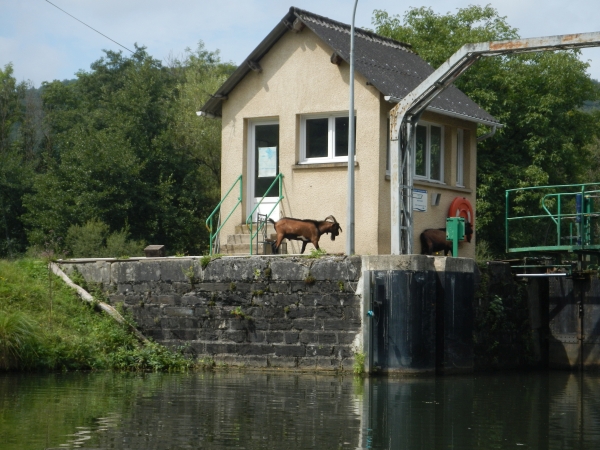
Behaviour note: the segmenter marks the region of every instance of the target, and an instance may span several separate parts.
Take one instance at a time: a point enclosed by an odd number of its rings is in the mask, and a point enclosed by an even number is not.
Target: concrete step
[[[235,234],[233,235],[228,235],[226,239],[226,244],[241,244],[250,245],[250,234]],[[274,233],[266,237],[274,242],[276,239],[276,234]],[[259,237],[259,241],[263,240],[262,239],[262,233]],[[256,243],[256,236],[253,241]]]
[[[221,245],[220,248],[220,253],[227,255],[246,255],[250,254],[250,230],[246,224],[235,225],[235,234],[228,235]],[[258,251],[256,245],[256,238],[255,236],[253,254],[271,254],[270,245],[267,245],[266,252],[263,249],[263,244],[259,244]],[[273,225],[269,223],[267,226],[267,238],[275,242],[276,238],[276,233]],[[261,231],[258,237],[259,242],[263,240],[263,232]],[[253,226],[253,234],[256,230],[256,222]],[[284,254],[287,247],[282,246]]]
[[[250,235],[248,234],[236,234],[232,235],[228,235],[226,239],[226,243],[227,245],[238,244],[243,244],[247,246],[249,245],[250,241]]]
[[[225,255],[250,255],[250,248],[249,244],[225,244],[221,246],[219,253]],[[253,254],[257,255],[272,254],[272,247],[268,244],[258,244],[258,252],[255,242],[253,249]],[[285,254],[287,251],[287,246],[284,242],[281,247],[281,252],[279,253]]]
[[[223,255],[249,255],[249,245],[231,244],[225,244],[220,247],[219,253]]]
[[[230,242],[226,244],[222,244],[219,252],[223,255],[250,255],[250,241],[248,237],[248,242],[244,243]],[[268,255],[272,255],[272,248],[270,244],[266,244],[258,243],[258,252],[255,240],[252,249],[252,254]],[[279,254],[288,254],[287,240],[283,240],[279,249]],[[276,235],[272,235],[273,242],[275,242]],[[246,235],[234,235],[241,237]],[[228,236],[228,239],[233,236]]]
[[[236,225],[235,228],[235,234],[250,234],[249,228],[246,224],[242,224],[240,225]],[[273,224],[268,223],[270,224],[267,224],[267,235],[274,234],[276,233]],[[253,224],[253,233],[256,232],[256,224]]]

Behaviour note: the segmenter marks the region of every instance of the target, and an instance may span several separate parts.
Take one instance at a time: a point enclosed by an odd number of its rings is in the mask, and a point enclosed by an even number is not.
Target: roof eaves
[[[259,61],[290,28],[296,18],[300,20],[310,28],[309,22],[313,22],[350,34],[350,26],[345,24],[292,6],[285,16],[238,67],[211,98],[201,107],[197,114],[212,117],[220,117],[222,110],[222,102],[237,85],[248,73],[251,69],[251,64]],[[411,45],[378,35],[370,31],[355,27],[355,36],[377,42],[383,45],[401,49],[412,53]],[[346,61],[345,55],[340,55]]]
[[[200,109],[197,113],[199,115],[204,115],[216,117],[220,117],[222,110],[222,99],[227,97],[239,82],[252,70],[251,65],[258,62],[289,29],[289,25],[285,22],[292,23],[296,16],[293,6],[286,15],[260,43],[238,67],[223,84],[218,90]]]
[[[484,125],[489,126],[493,126],[501,128],[505,125],[497,121],[493,121],[461,113],[451,111],[444,109],[428,106],[425,110],[447,116],[453,117],[478,123]]]

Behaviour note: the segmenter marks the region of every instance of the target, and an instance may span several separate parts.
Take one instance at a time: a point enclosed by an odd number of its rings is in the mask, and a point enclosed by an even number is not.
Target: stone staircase
[[[227,236],[225,242],[221,243],[219,253],[225,255],[250,255],[250,232],[246,224],[245,224],[235,226],[235,234]],[[261,231],[258,237],[258,250],[257,247],[257,238],[254,239],[254,243],[253,254],[256,255],[272,254],[271,244],[262,244],[264,233]],[[276,233],[274,227],[271,223],[267,223],[267,239],[274,241],[276,240]],[[285,241],[281,244],[280,253],[287,253],[287,246]],[[253,226],[253,233],[256,229],[256,223]]]

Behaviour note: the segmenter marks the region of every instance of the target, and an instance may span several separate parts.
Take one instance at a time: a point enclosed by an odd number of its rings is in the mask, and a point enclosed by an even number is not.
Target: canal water
[[[87,449],[399,449],[600,449],[600,376],[563,372],[510,373],[402,379],[373,378],[364,380],[351,377],[230,372],[185,374],[146,374],[79,373],[35,375],[13,374],[0,376],[0,450],[12,450],[82,448]]]

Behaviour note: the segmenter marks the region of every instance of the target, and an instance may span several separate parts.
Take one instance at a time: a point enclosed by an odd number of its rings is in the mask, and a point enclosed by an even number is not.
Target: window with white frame
[[[415,141],[414,170],[414,174],[415,178],[424,179],[437,182],[443,182],[443,174],[444,170],[443,163],[443,127],[431,124],[423,123],[419,123],[416,130]]]
[[[456,174],[456,185],[460,187],[464,187],[464,173],[463,169],[464,165],[464,133],[462,129],[457,129],[457,143]]]
[[[319,115],[303,116],[301,120],[301,162],[347,162],[348,152],[349,122],[348,114],[330,114],[328,115]],[[356,134],[356,116],[354,129]]]

